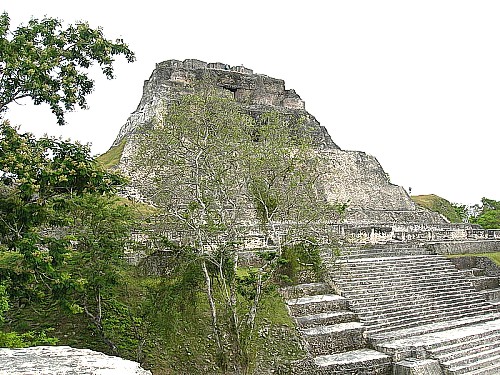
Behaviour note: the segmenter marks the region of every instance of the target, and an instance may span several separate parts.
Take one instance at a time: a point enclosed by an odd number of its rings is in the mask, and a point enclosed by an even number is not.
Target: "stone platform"
[[[87,349],[78,349],[65,346],[40,346],[20,349],[12,349],[0,348],[0,375],[93,375],[151,375],[150,371],[142,369],[138,363]]]

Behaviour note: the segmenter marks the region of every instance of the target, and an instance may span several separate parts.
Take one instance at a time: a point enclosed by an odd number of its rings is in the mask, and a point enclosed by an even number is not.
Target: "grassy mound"
[[[412,200],[418,205],[440,214],[447,218],[450,222],[454,223],[458,223],[462,222],[462,221],[451,202],[443,198],[433,194],[423,195],[411,196]]]

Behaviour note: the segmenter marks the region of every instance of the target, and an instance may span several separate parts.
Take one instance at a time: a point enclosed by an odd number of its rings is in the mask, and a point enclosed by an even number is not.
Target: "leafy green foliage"
[[[477,215],[471,218],[471,222],[481,225],[484,229],[496,229],[500,228],[500,201],[497,201],[483,197],[481,201],[481,205],[476,207],[478,212]]]
[[[14,307],[48,299],[55,300],[73,313],[85,312],[106,341],[103,323],[104,300],[108,303],[113,299],[113,287],[117,282],[123,250],[132,224],[130,209],[113,196],[115,190],[125,181],[121,176],[106,171],[92,158],[88,147],[50,138],[35,139],[31,134],[19,134],[5,122],[0,125],[0,242],[4,245],[0,249],[0,283],[8,288],[8,303]]]
[[[292,285],[297,284],[301,281],[301,277],[308,277],[314,281],[322,279],[324,270],[322,266],[322,262],[320,254],[320,247],[313,242],[306,242],[302,243],[298,243],[285,247],[279,260],[276,275],[279,283],[287,285]]]
[[[58,343],[58,339],[47,335],[48,333],[50,334],[52,330],[42,331],[37,331],[39,332],[31,331],[22,334],[15,332],[0,332],[0,347],[19,348],[41,345],[54,345]]]
[[[93,29],[83,21],[64,28],[61,21],[53,18],[31,19],[28,24],[11,31],[9,15],[4,12],[0,17],[0,115],[7,110],[8,104],[25,97],[30,97],[35,104],[47,103],[56,117],[58,124],[64,125],[64,112],[73,110],[77,104],[81,108],[87,108],[86,96],[93,91],[94,81],[89,78],[87,69],[94,64],[100,65],[104,75],[109,79],[113,78],[113,64],[115,56],[122,55],[130,62],[135,60],[134,54],[122,40],[113,42],[105,38],[101,28]]]
[[[143,320],[149,322],[149,338],[157,344],[154,348],[144,348],[147,353],[146,363],[150,363],[153,371],[164,361],[161,370],[165,372],[198,374],[207,373],[215,374],[224,373],[221,368],[214,340],[214,334],[210,322],[211,318],[210,307],[204,288],[204,281],[201,275],[201,263],[192,253],[184,259],[176,257],[178,267],[165,278],[158,279],[157,283],[148,285],[149,296],[145,309],[147,313]],[[248,373],[266,373],[281,363],[304,357],[294,325],[284,303],[274,287],[269,285],[263,292],[258,313],[255,334],[245,336],[245,357],[233,358],[237,351],[232,351],[227,370],[231,371],[236,362],[250,361]],[[247,269],[237,271],[237,298],[241,304],[251,304],[255,293],[255,271]],[[215,300],[222,304],[224,290],[221,279],[214,277]],[[229,311],[221,311],[220,324],[230,328],[232,316]],[[242,320],[247,310],[240,308],[239,316]],[[265,367],[265,371],[260,372],[255,368],[259,366]],[[227,337],[226,345],[231,345],[231,340]],[[229,335],[232,331],[224,331]]]

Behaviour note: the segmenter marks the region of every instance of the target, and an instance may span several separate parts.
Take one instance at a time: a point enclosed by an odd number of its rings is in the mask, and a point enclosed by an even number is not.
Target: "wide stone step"
[[[425,349],[434,356],[438,356],[462,348],[466,348],[470,345],[474,345],[483,341],[495,341],[500,333],[500,314],[497,313],[489,315],[495,319],[488,320],[483,322],[473,324],[468,327],[449,330],[432,335],[428,337],[422,336],[419,340],[424,342]]]
[[[306,328],[315,327],[323,325],[330,325],[334,324],[351,322],[355,322],[359,321],[358,315],[353,312],[345,310],[340,310],[342,311],[337,311],[315,314],[305,316],[301,316],[296,318],[297,325],[301,328]]]
[[[420,327],[423,325],[430,325],[453,320],[480,316],[482,311],[478,309],[477,311],[463,312],[459,314],[450,311],[443,315],[422,315],[422,319],[411,319],[411,320],[403,318],[398,321],[397,319],[392,323],[371,325],[365,324],[367,327],[367,334],[371,335],[375,335],[386,332],[397,332],[403,330],[410,329],[414,327]]]
[[[342,353],[318,356],[314,358],[314,362],[319,369],[318,374],[340,375],[353,374],[386,374],[390,372],[391,366],[391,358],[385,354],[374,350],[363,348]]]
[[[335,273],[347,275],[352,274],[362,275],[369,272],[373,272],[373,274],[397,273],[403,270],[435,270],[452,271],[460,275],[460,273],[449,261],[438,262],[423,262],[409,263],[397,263],[399,262],[372,265],[355,263],[340,265],[340,267]]]
[[[400,306],[408,308],[412,308],[416,306],[421,306],[423,301],[437,305],[442,301],[450,301],[455,299],[459,299],[472,303],[484,302],[485,298],[479,293],[471,291],[466,291],[459,293],[447,291],[444,291],[433,294],[421,293],[413,293],[400,296],[392,295],[378,295],[374,297],[370,297],[365,300],[350,298],[349,294],[344,294],[344,296],[350,300],[352,306],[358,310],[369,311],[375,312],[393,308]]]
[[[427,271],[425,272],[419,272],[397,273],[393,275],[382,274],[378,276],[373,274],[367,274],[363,276],[345,278],[339,277],[332,280],[337,284],[346,284],[363,287],[372,284],[375,282],[391,285],[399,285],[410,282],[422,283],[428,281],[434,281],[442,279],[453,281],[461,280],[465,283],[470,284],[472,283],[470,279],[462,277],[461,275],[453,271],[451,272],[439,272]]]
[[[466,286],[462,287],[458,284],[456,289],[454,289],[443,287],[436,283],[437,284],[423,285],[408,285],[407,289],[397,288],[378,288],[375,290],[367,290],[363,293],[363,291],[346,289],[347,288],[339,289],[342,295],[360,304],[370,305],[378,302],[390,300],[399,300],[403,301],[409,298],[413,298],[414,302],[418,298],[427,298],[438,297],[446,294],[451,295],[475,296],[480,297],[481,295],[474,289]]]
[[[342,295],[348,296],[353,299],[360,300],[369,297],[375,297],[379,299],[392,298],[396,299],[399,298],[403,298],[408,295],[425,296],[437,295],[446,292],[460,294],[466,293],[468,294],[478,292],[470,286],[457,284],[455,289],[451,288],[452,286],[447,284],[441,285],[437,282],[435,283],[431,283],[424,285],[418,285],[408,284],[405,288],[401,287],[389,287],[385,288],[376,286],[378,287],[371,289],[368,288],[364,290],[338,287],[338,289]]]
[[[300,284],[281,288],[280,292],[285,299],[290,299],[302,297],[307,296],[323,294],[328,294],[332,291],[329,285],[325,283],[307,283],[305,284]]]
[[[386,271],[375,272],[365,271],[361,272],[337,273],[333,279],[334,281],[343,282],[359,282],[373,280],[381,280],[396,281],[400,277],[408,279],[417,279],[421,277],[430,278],[435,278],[441,276],[446,276],[449,278],[460,279],[471,282],[471,279],[462,275],[455,269],[431,268],[423,269],[418,268],[414,269],[402,269],[395,271],[386,272]]]
[[[459,364],[461,365],[447,367],[445,363],[444,365],[446,373],[450,375],[458,375],[469,374],[473,371],[479,370],[486,371],[488,367],[496,366],[500,361],[500,349],[496,349],[496,351],[491,351],[491,353],[479,353],[475,358],[478,360],[473,361],[474,357],[470,355],[471,362],[465,363]]]
[[[468,317],[430,324],[399,330],[370,335],[370,340],[377,345],[384,342],[397,340],[429,334],[442,331],[447,331],[453,329],[464,327],[474,324],[484,323],[490,321],[500,319],[500,313],[490,313],[484,315]]]
[[[426,314],[424,313],[440,310],[445,311],[453,308],[456,311],[467,310],[480,306],[487,310],[492,307],[481,297],[474,298],[453,296],[454,298],[441,297],[435,300],[426,299],[425,302],[419,303],[399,303],[391,305],[376,306],[376,305],[369,306],[362,309],[358,308],[354,303],[352,305],[354,310],[360,314],[363,318],[379,318],[383,319],[414,312],[416,314]]]
[[[467,372],[467,375],[496,375],[500,374],[500,360],[496,360],[498,362],[483,366],[482,367],[482,368],[472,371]]]
[[[438,255],[414,255],[408,256],[400,255],[393,257],[378,257],[344,258],[340,257],[333,260],[332,261],[343,264],[357,266],[372,266],[376,267],[388,265],[407,264],[416,264],[420,263],[431,264],[453,264],[450,260],[445,257]]]
[[[315,356],[343,352],[351,350],[360,349],[366,346],[367,342],[364,336],[364,325],[358,322],[351,322],[347,323],[341,323],[333,325],[314,327],[300,330],[307,342],[310,353]]]
[[[481,315],[489,312],[485,311],[483,306],[475,307],[466,306],[464,309],[457,309],[452,306],[445,309],[419,309],[414,312],[411,310],[404,311],[399,314],[394,314],[387,318],[385,315],[368,317],[370,316],[361,315],[361,320],[370,330],[373,328],[380,328],[396,326],[414,322],[423,323],[427,321],[447,319],[449,318],[454,319],[474,315]],[[493,313],[494,309],[488,309]],[[373,319],[370,323],[369,319]]]
[[[307,296],[288,300],[285,300],[292,315],[296,317],[327,312],[342,310],[346,310],[348,307],[348,302],[346,298],[333,294],[324,294],[320,295]]]
[[[470,365],[491,357],[500,355],[500,342],[490,343],[490,346],[477,347],[475,352],[464,352],[462,356],[447,360],[441,360],[442,365],[447,368],[455,368],[463,366]]]
[[[495,313],[476,317],[464,318],[432,325],[426,325],[421,327],[388,333],[369,337],[376,349],[392,356],[395,362],[410,356],[416,356],[419,358],[425,358],[427,354],[434,358],[434,352],[437,356],[440,351],[446,353],[447,347],[464,343],[469,341],[480,340],[484,337],[493,336],[500,332],[500,313]]]
[[[366,257],[356,258],[350,257],[346,258],[340,257],[335,259],[336,264],[344,265],[350,267],[367,267],[374,266],[372,268],[392,266],[400,264],[401,265],[407,265],[422,264],[429,265],[433,264],[454,265],[451,261],[444,257],[440,256],[416,255],[418,256],[407,256],[385,257]]]
[[[462,308],[455,308],[452,306],[445,309],[429,308],[415,309],[415,311],[409,310],[403,310],[397,313],[375,315],[371,315],[359,313],[361,321],[371,327],[383,328],[385,326],[389,327],[394,325],[410,323],[414,321],[422,321],[442,318],[446,319],[451,318],[459,318],[466,315],[487,313],[496,311],[488,305],[486,305],[487,309],[485,310],[483,306],[475,307],[466,306]]]
[[[396,272],[392,274],[388,274],[383,272],[379,274],[371,273],[366,273],[358,275],[338,276],[332,279],[335,283],[341,283],[357,285],[358,284],[362,285],[371,282],[376,281],[388,283],[400,283],[401,279],[405,281],[411,280],[416,282],[433,281],[443,278],[450,280],[461,280],[465,283],[472,284],[471,279],[461,276],[456,270],[446,271],[448,270],[439,271],[427,270],[429,271],[417,270],[409,270],[404,272]]]
[[[369,304],[389,298],[390,299],[404,299],[410,296],[424,298],[446,294],[453,295],[475,294],[477,296],[481,295],[473,288],[467,285],[455,284],[455,288],[451,287],[454,285],[447,284],[441,285],[437,282],[423,285],[409,284],[405,286],[387,286],[387,288],[379,287],[378,286],[371,289],[368,286],[366,289],[346,287],[337,287],[337,289],[343,296],[347,296],[352,299]]]
[[[400,255],[392,257],[379,257],[351,259],[346,260],[346,263],[360,263],[358,264],[367,263],[371,263],[380,264],[387,263],[408,262],[431,261],[445,261],[450,262],[448,259],[440,255],[430,255],[424,254],[426,255]]]
[[[435,299],[439,299],[443,297],[458,296],[476,297],[485,300],[484,296],[472,288],[460,288],[458,285],[456,289],[446,288],[438,288],[433,285],[428,285],[419,287],[415,286],[410,286],[403,290],[398,290],[385,292],[384,290],[374,291],[366,290],[364,294],[361,294],[349,289],[342,289],[341,292],[343,295],[351,300],[358,306],[386,305],[390,305],[401,302],[412,301],[415,305],[418,300],[427,299],[431,300]]]
[[[420,263],[422,264],[404,265],[396,265],[389,267],[362,267],[364,268],[347,267],[331,272],[338,278],[351,279],[355,278],[372,277],[388,277],[409,275],[416,273],[420,274],[429,273],[445,273],[454,274],[464,278],[470,278],[462,274],[455,268],[451,265],[439,265]]]
[[[400,279],[417,281],[421,279],[425,279],[434,280],[444,276],[448,279],[459,280],[463,280],[467,282],[472,283],[471,279],[463,276],[455,270],[431,269],[421,270],[423,269],[417,269],[413,270],[402,270],[391,272],[376,272],[370,273],[369,271],[357,273],[338,273],[332,277],[332,281],[339,283],[356,283],[360,284],[377,280],[383,281],[389,283],[400,282]]]
[[[429,351],[433,358],[439,359],[441,363],[449,363],[454,360],[459,360],[468,356],[469,355],[500,347],[500,331],[496,334],[492,334],[475,339],[475,338],[455,344],[442,347],[439,350]]]

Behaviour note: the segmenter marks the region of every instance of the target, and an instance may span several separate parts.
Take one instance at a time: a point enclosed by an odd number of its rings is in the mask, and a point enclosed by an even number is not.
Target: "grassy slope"
[[[127,140],[123,139],[118,146],[112,147],[105,153],[96,158],[97,161],[106,168],[109,169],[115,167],[119,163],[126,141]]]
[[[411,196],[412,200],[417,204],[430,210],[440,213],[453,223],[457,223],[461,222],[459,215],[455,211],[452,205],[449,201],[434,194],[424,195]]]

